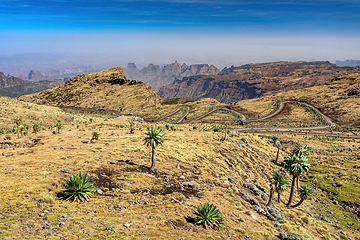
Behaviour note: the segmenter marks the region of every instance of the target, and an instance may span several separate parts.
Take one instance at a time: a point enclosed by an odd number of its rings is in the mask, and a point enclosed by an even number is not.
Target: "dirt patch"
[[[93,182],[95,187],[101,189],[105,190],[107,189],[111,190],[115,189],[120,188],[122,187],[117,183],[116,184],[115,178],[121,174],[115,171],[115,170],[110,168],[102,167],[92,172],[96,175],[93,178]]]
[[[192,223],[188,223],[188,222],[182,219],[173,219],[175,220],[170,220],[165,223],[167,226],[173,229],[178,230],[185,230],[191,232],[201,232],[204,230]]]

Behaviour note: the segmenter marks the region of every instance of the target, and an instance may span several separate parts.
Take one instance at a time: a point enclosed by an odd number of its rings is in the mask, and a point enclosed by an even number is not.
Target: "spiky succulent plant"
[[[212,204],[204,203],[204,205],[201,205],[195,210],[193,212],[196,216],[194,219],[196,220],[196,224],[201,225],[203,225],[206,229],[211,228],[218,230],[222,227],[223,223],[223,219],[218,209]]]
[[[92,177],[85,174],[83,175],[80,173],[76,174],[73,174],[68,181],[67,179],[63,185],[66,190],[62,192],[60,197],[65,200],[74,201],[89,201],[89,197],[95,189],[92,182],[90,182],[91,178]]]

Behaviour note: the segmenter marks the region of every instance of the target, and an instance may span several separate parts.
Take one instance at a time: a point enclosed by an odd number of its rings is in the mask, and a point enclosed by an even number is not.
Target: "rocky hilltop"
[[[35,72],[34,70],[31,70],[29,73],[28,79],[34,81],[36,81],[45,80],[49,78],[44,74],[42,72],[38,71]]]
[[[213,75],[217,74],[221,71],[213,65],[203,64],[198,64],[188,65],[185,63],[181,64],[176,61],[174,63],[168,64],[163,67],[158,65],[150,64],[146,67],[139,69],[137,68],[135,63],[128,63],[127,67],[124,70],[124,74],[130,78],[142,81],[146,84],[151,86],[154,90],[159,90],[161,86],[167,85],[174,81],[175,78],[180,78],[188,76],[197,75]]]
[[[103,110],[126,113],[132,109],[136,112],[147,106],[152,106],[158,104],[158,98],[155,91],[141,82],[126,79],[123,73],[122,67],[117,67],[100,72],[86,75],[82,74],[72,78],[66,82],[58,86],[39,93],[17,97],[20,100],[45,105],[70,107],[79,108]]]
[[[359,67],[352,68],[350,67],[339,67],[327,61],[309,62],[299,61],[301,62],[277,62],[257,64],[248,64],[237,67],[224,68],[219,74],[207,76],[193,76],[176,79],[173,83],[163,87],[158,92],[159,95],[168,99],[183,97],[190,97],[196,100],[203,98],[213,98],[221,102],[226,103],[234,102],[246,99],[250,99],[292,90],[300,89],[323,84],[329,82],[336,76],[351,73],[356,73],[360,71]]]

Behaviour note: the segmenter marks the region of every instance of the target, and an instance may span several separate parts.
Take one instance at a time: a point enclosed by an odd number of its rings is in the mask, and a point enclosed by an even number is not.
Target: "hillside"
[[[202,99],[195,102],[188,99],[177,99],[140,110],[154,118],[165,117],[157,123],[147,123],[136,117],[134,134],[129,134],[129,123],[131,116],[116,116],[99,112],[90,114],[86,111],[71,110],[22,102],[15,99],[0,98],[0,112],[3,132],[0,143],[0,177],[2,192],[0,199],[0,235],[2,239],[38,238],[59,239],[71,238],[92,239],[206,239],[211,236],[216,239],[346,239],[357,240],[360,229],[359,213],[360,185],[359,167],[360,143],[357,139],[346,140],[339,138],[333,139],[311,135],[277,133],[281,144],[280,153],[280,164],[296,143],[307,144],[311,152],[309,157],[310,171],[302,176],[301,181],[314,187],[314,195],[298,207],[289,209],[285,207],[289,194],[289,189],[282,194],[281,202],[273,201],[272,208],[265,208],[270,191],[270,179],[274,171],[283,169],[282,165],[273,163],[277,150],[270,136],[261,136],[250,133],[230,133],[226,142],[221,140],[224,136],[224,123],[231,121],[230,127],[244,127],[234,113],[227,111],[233,108],[252,119],[273,111],[279,96],[275,95],[228,105],[222,104],[213,99]],[[74,173],[87,173],[92,177],[96,190],[87,203],[68,202],[60,199],[56,196],[63,188],[63,183]],[[194,225],[190,220],[194,215],[192,211],[205,202],[211,203],[220,209],[225,223],[223,229],[218,231]],[[337,97],[343,87],[351,96],[345,99],[357,100],[349,89],[357,87],[360,75],[350,75],[335,79],[328,85],[313,87],[302,91],[319,97],[319,102],[323,97],[319,89],[326,86]],[[157,147],[157,170],[149,173],[151,150],[143,144],[147,127],[160,126],[166,133],[164,143]],[[316,124],[317,118],[306,112],[306,106],[291,104],[283,112],[266,123],[271,124],[285,119],[289,124],[300,123],[305,119]],[[14,120],[20,116],[26,126],[40,125],[41,131],[36,134],[30,132],[21,139],[16,139],[16,134],[9,131],[15,127]],[[102,86],[107,86],[109,79],[105,76],[121,76],[121,69],[113,69],[86,77],[89,82],[102,79]],[[188,106],[190,110],[186,122],[219,108],[226,108],[197,121],[186,124],[173,124],[186,114]],[[47,127],[55,124],[58,119],[64,124],[60,134],[54,134],[55,130]],[[100,132],[100,139],[89,143],[94,131]],[[294,203],[301,199],[296,193]],[[172,111],[177,113],[166,118]]]
[[[59,79],[54,79],[42,81],[35,82],[24,80],[12,76],[6,77],[1,71],[0,74],[0,96],[15,97],[27,94],[31,94],[33,93],[42,91],[51,88],[60,84],[64,81]]]
[[[308,103],[316,107],[333,120],[337,125],[344,127],[351,127],[360,128],[359,114],[360,112],[360,104],[359,100],[360,94],[360,74],[350,74],[333,78],[332,80],[323,85],[281,93],[275,95],[263,97],[256,99],[246,100],[231,104],[232,108],[235,109],[240,108],[250,112],[253,118],[256,118],[271,112],[274,108],[277,102],[282,101],[294,100]]]
[[[249,64],[238,67],[224,68],[218,75],[204,76],[193,76],[175,80],[172,84],[162,87],[158,92],[159,95],[168,99],[184,97],[190,97],[196,100],[203,98],[213,98],[223,103],[228,103],[235,102],[246,99],[258,98],[259,97],[308,87],[321,85],[331,81],[334,77],[350,73],[359,73],[360,67],[354,68],[346,67],[342,68],[328,62],[272,62],[274,63]]]
[[[289,192],[282,193],[283,203],[273,202],[273,216],[261,210],[269,193],[269,180],[273,170],[282,168],[270,162],[275,157],[276,149],[268,139],[244,133],[239,136],[231,136],[227,142],[219,141],[224,134],[204,130],[202,124],[195,130],[192,125],[177,126],[179,131],[166,131],[166,138],[163,144],[157,148],[158,167],[155,173],[147,173],[151,151],[143,143],[145,129],[152,124],[136,122],[135,134],[128,134],[128,117],[120,117],[115,119],[91,123],[82,123],[77,126],[68,123],[59,134],[54,134],[50,131],[42,131],[36,134],[31,133],[22,139],[14,139],[15,134],[10,134],[12,140],[2,141],[0,151],[1,164],[0,179],[2,183],[2,193],[0,197],[0,236],[4,239],[17,239],[21,237],[59,239],[67,238],[98,239],[114,238],[121,239],[190,239],[198,239],[207,238],[211,235],[221,239],[278,239],[280,227],[287,234],[299,234],[305,239],[318,239],[324,237],[332,239],[356,239],[357,230],[360,226],[355,215],[342,209],[341,205],[334,205],[322,191],[316,189],[314,197],[295,209],[288,209],[284,207]],[[92,176],[97,190],[89,202],[82,203],[62,201],[55,195],[63,189],[62,183],[74,173],[87,173]],[[221,210],[225,223],[223,230],[217,231],[196,226],[187,220],[197,206],[206,202],[213,203]],[[315,166],[320,160],[324,160],[321,153],[312,153],[310,163]],[[91,143],[87,143],[94,131],[100,132],[100,139]],[[34,115],[40,110],[53,107],[30,105]],[[187,183],[193,181],[197,182],[201,188],[185,187]],[[282,140],[298,141],[293,137],[287,138],[285,135]],[[285,156],[286,152],[281,151],[281,158]],[[161,128],[166,129],[165,124],[160,124]],[[311,140],[301,140],[311,144]],[[336,212],[330,216],[328,211]],[[337,157],[340,161],[342,152]],[[84,115],[85,120],[90,115]],[[24,118],[24,124],[29,120]],[[257,190],[251,190],[255,185]],[[342,172],[348,171],[343,167]],[[346,143],[339,143],[347,147]]]
[[[181,64],[177,62],[173,62],[175,63],[168,64],[162,67],[158,65],[150,64],[146,67],[139,69],[136,67],[135,63],[128,63],[127,67],[124,69],[124,73],[128,78],[143,82],[147,85],[152,87],[156,91],[160,89],[161,87],[172,83],[175,78],[182,78],[187,76],[200,75],[212,75],[216,74],[220,72],[214,65],[202,64],[196,64],[188,65],[185,63]]]
[[[158,98],[155,91],[141,82],[127,80],[122,71],[122,67],[117,67],[93,74],[83,75],[79,75],[56,87],[39,93],[17,97],[18,100],[30,102],[45,105],[102,110],[111,111],[119,113],[135,113],[140,111],[145,107],[156,105],[158,102]]]

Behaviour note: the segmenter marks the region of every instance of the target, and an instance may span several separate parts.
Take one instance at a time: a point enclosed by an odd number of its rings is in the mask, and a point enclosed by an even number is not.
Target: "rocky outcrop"
[[[128,111],[133,110],[133,112],[141,111],[142,108],[156,105],[159,101],[158,97],[154,91],[143,83],[132,80],[128,80],[123,74],[122,67],[117,67],[100,72],[86,75],[82,74],[72,78],[66,82],[58,86],[51,89],[30,95],[22,96],[18,98],[19,100],[31,102],[43,105],[47,105],[69,107],[87,109],[91,109],[111,111],[119,113],[123,111]]]
[[[28,79],[32,81],[36,81],[45,80],[49,78],[44,74],[39,71],[34,72],[34,70],[31,70],[29,73]]]
[[[213,98],[223,103],[227,103],[269,95],[287,91],[305,88],[324,84],[329,82],[336,76],[342,75],[350,73],[355,73],[360,71],[360,67],[353,68],[347,67],[339,67],[329,62],[273,62],[275,63],[249,64],[237,67],[224,68],[218,75],[203,76],[199,75],[176,79],[170,84],[159,89],[158,93],[160,96],[168,99],[186,97],[190,97],[195,100],[203,98]]]
[[[128,63],[127,67],[124,70],[124,74],[129,78],[144,82],[145,84],[150,85],[153,89],[157,90],[161,87],[169,84],[177,78],[181,78],[194,75],[212,75],[217,74],[221,71],[213,65],[203,64],[194,64],[189,66],[185,63],[181,64],[176,61],[174,63],[168,64],[163,67],[158,65],[150,64],[146,67],[142,68],[141,70],[137,68],[135,63]]]

